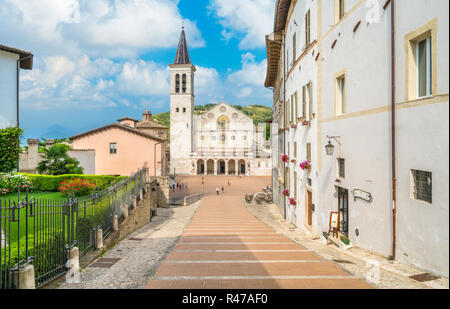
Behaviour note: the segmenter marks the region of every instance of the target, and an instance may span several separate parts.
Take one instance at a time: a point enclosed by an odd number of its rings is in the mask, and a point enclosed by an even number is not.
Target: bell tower
[[[174,63],[169,65],[170,71],[171,88],[170,99],[170,174],[184,175],[191,174],[191,155],[193,151],[193,138],[194,94],[194,74],[196,70],[192,64],[190,58],[184,28],[183,26],[181,33],[177,51]]]

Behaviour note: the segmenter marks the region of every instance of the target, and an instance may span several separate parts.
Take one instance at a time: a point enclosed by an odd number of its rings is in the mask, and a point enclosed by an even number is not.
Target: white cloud
[[[82,53],[97,57],[136,57],[153,48],[175,47],[178,42],[180,28],[183,20],[185,25],[190,47],[197,47],[204,46],[204,41],[195,23],[182,17],[177,6],[178,0],[39,0],[3,0],[0,4],[0,35],[2,43],[30,50],[35,54],[43,56],[58,54],[63,54],[77,57]]]
[[[241,59],[242,66],[241,70],[234,72],[229,75],[228,80],[238,86],[250,85],[257,86],[263,86],[266,73],[267,60],[264,60],[259,63],[255,61],[254,55],[250,53],[245,53],[247,54],[242,55]]]
[[[124,63],[121,73],[117,76],[117,85],[119,90],[123,93],[135,95],[168,95],[170,90],[169,72],[167,67],[151,62],[147,62],[141,60],[137,61]]]
[[[270,100],[272,95],[270,91],[263,86],[266,72],[267,61],[265,60],[259,62],[255,61],[255,56],[249,52],[241,56],[241,60],[242,66],[240,70],[230,73],[227,78],[227,88],[231,90],[234,96],[240,99],[259,99]]]
[[[240,49],[251,49],[264,47],[266,35],[272,32],[272,22],[274,14],[275,4],[276,0],[210,0],[209,10],[219,19],[220,24],[225,28],[222,34],[224,39],[228,40],[232,37],[240,38]]]

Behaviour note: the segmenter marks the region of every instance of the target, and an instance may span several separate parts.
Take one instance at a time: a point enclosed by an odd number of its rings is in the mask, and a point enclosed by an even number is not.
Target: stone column
[[[225,160],[225,175],[228,176],[229,175],[228,166],[229,163],[228,160]]]
[[[100,228],[95,231],[95,248],[98,249],[102,249],[103,247],[103,237],[102,228],[101,230]]]
[[[207,164],[208,160],[206,159],[202,160],[204,161],[204,174],[206,177],[207,173]]]
[[[214,175],[215,175],[219,174],[217,173],[217,169],[218,161],[216,160],[214,160]]]
[[[112,228],[114,232],[116,232],[120,229],[119,228],[118,216],[116,215],[113,216],[113,221]]]
[[[30,264],[18,270],[19,271],[14,272],[14,285],[15,285],[17,289],[35,289],[35,280],[34,269],[33,265]]]

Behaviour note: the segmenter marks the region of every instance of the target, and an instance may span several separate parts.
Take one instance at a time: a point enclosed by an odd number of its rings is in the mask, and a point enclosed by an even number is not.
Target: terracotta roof
[[[33,55],[31,52],[10,47],[0,44],[0,50],[20,55],[19,56],[21,57],[18,59],[22,59],[28,57],[30,57],[20,62],[20,68],[28,70],[31,70],[33,66]]]
[[[165,139],[156,136],[151,134],[142,132],[127,126],[116,123],[114,123],[102,127],[85,132],[74,136],[70,137],[70,140],[72,140],[80,138],[91,134],[96,133],[112,128],[118,128],[147,138],[159,141],[165,141]]]
[[[174,64],[191,64],[188,48],[185,35],[184,26],[181,32],[179,43],[175,59]]]
[[[127,116],[119,119],[118,120],[118,121],[129,120],[131,120],[135,122],[139,122],[139,121],[133,118]]]
[[[69,149],[69,151],[86,152],[89,151],[95,151],[95,149]]]
[[[144,122],[139,122],[136,127],[139,128],[154,128],[169,129],[165,126],[152,121],[142,121]]]

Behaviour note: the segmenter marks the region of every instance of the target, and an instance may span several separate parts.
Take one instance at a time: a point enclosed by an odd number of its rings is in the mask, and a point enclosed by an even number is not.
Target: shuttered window
[[[310,10],[308,10],[305,16],[305,46],[308,46],[310,43]]]
[[[307,161],[311,162],[311,145],[312,144],[308,143],[306,145],[306,153]]]

